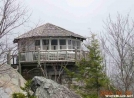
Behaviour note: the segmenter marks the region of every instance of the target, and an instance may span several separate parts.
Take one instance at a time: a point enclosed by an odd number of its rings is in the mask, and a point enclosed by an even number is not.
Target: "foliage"
[[[14,98],[36,98],[33,94],[32,96],[30,92],[31,88],[31,80],[28,80],[25,84],[25,86],[20,88],[22,89],[22,90],[27,93],[26,96],[22,93],[15,93],[11,96]]]
[[[12,96],[12,98],[26,98],[26,96],[22,93],[13,93]]]
[[[98,41],[93,34],[91,38],[90,44],[89,44],[85,46],[87,47],[89,51],[88,56],[87,58],[84,58],[79,61],[78,60],[77,67],[77,73],[73,72],[69,72],[71,71],[67,70],[68,75],[72,78],[76,78],[74,79],[78,82],[71,86],[76,90],[78,90],[76,91],[84,97],[82,98],[99,98],[96,96],[99,96],[99,92],[101,89],[102,88],[107,88],[107,86],[109,83],[109,81],[104,71],[102,70],[104,69],[103,66],[103,57],[102,59],[101,54]]]
[[[20,88],[22,89],[22,90],[28,93],[27,94],[28,98],[30,95],[30,89],[31,81],[29,79],[25,84],[25,86]]]

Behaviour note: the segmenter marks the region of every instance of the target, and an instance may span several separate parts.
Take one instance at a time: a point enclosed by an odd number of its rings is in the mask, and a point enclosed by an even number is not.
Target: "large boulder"
[[[18,92],[23,93],[23,92],[20,87],[21,85],[23,87],[25,82],[26,82],[24,78],[16,71],[18,70],[16,70],[10,66],[8,65],[0,65],[0,98],[12,98],[12,94],[15,92]]]
[[[37,97],[38,98],[81,98],[80,96],[71,91],[66,87],[55,82],[53,80],[47,79],[43,77],[35,76],[32,80],[31,88],[33,92],[34,92]]]

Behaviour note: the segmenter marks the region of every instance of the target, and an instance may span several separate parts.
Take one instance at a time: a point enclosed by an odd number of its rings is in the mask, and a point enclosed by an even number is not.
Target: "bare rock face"
[[[15,92],[19,92],[22,93],[23,92],[20,88],[21,85],[23,87],[25,82],[26,82],[24,78],[16,71],[18,70],[16,70],[10,66],[8,65],[0,65],[0,98],[12,98],[12,94]]]
[[[38,98],[82,98],[76,94],[68,89],[68,88],[53,81],[54,80],[47,79],[43,77],[41,77],[35,76],[32,80],[31,88],[33,92],[34,92],[37,97]]]

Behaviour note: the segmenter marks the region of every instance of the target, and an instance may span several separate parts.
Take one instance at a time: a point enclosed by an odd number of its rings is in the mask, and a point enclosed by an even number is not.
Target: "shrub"
[[[22,93],[13,93],[12,96],[12,98],[26,98],[26,96]]]

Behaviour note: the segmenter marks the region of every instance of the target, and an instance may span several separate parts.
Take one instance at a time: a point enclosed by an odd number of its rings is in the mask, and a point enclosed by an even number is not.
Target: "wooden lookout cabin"
[[[67,30],[52,24],[48,23],[45,24],[34,29],[28,32],[23,34],[16,38],[15,38],[13,42],[18,44],[18,54],[17,59],[11,59],[15,62],[14,60],[17,60],[17,63],[16,63],[19,67],[19,72],[27,79],[31,78],[36,75],[44,75],[48,78],[50,78],[59,82],[62,83],[65,78],[64,69],[63,71],[64,67],[65,67],[71,70],[75,70],[75,64],[76,60],[80,60],[81,58],[85,56],[84,50],[83,52],[81,49],[81,45],[82,41],[86,39],[84,37]],[[16,65],[14,63],[13,62],[12,66]],[[15,57],[16,56],[12,57],[15,58]]]

